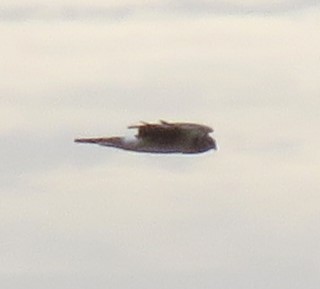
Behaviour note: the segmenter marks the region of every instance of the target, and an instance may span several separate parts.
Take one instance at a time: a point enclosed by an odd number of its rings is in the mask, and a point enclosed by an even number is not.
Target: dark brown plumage
[[[124,137],[94,138],[76,139],[75,142],[84,143],[93,143],[105,146],[120,148],[126,150],[141,152],[160,153],[201,153],[213,149],[217,149],[216,141],[208,135],[214,130],[208,126],[192,123],[171,123],[160,120],[160,124],[152,124],[143,122],[143,123],[139,125],[129,126],[130,129],[138,129],[138,133],[134,139],[128,139]]]

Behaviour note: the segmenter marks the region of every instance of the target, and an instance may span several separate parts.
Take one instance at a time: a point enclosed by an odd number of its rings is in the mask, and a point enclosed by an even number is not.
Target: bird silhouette
[[[88,143],[117,148],[131,151],[151,153],[172,153],[193,154],[206,152],[212,149],[216,150],[217,146],[216,141],[208,134],[214,132],[211,127],[204,125],[192,123],[169,122],[161,120],[159,124],[142,122],[138,125],[129,126],[128,129],[138,129],[138,134],[133,137],[135,138],[119,137],[80,138],[75,139],[75,142],[80,143]]]

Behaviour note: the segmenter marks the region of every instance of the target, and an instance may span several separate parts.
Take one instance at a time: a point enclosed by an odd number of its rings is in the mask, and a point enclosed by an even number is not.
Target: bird
[[[186,154],[194,154],[206,152],[210,150],[217,150],[217,141],[208,134],[214,132],[211,127],[205,125],[185,122],[168,122],[160,119],[160,123],[153,123],[141,122],[140,124],[128,126],[128,129],[138,129],[138,133],[133,138],[121,137],[109,137],[87,138],[77,138],[73,141],[77,143],[82,143],[97,144],[103,146],[112,147],[125,150],[138,152],[151,153],[171,154],[175,153]]]

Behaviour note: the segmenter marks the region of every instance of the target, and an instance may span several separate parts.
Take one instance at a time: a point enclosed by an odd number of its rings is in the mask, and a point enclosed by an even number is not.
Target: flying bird
[[[189,123],[169,122],[161,120],[159,124],[142,122],[138,125],[129,126],[128,129],[138,129],[138,133],[133,138],[121,137],[80,138],[74,140],[79,143],[91,143],[109,147],[113,147],[121,149],[139,152],[154,153],[172,153],[193,154],[205,152],[212,149],[216,150],[217,146],[216,141],[208,134],[213,132],[212,128],[208,126],[199,124]]]

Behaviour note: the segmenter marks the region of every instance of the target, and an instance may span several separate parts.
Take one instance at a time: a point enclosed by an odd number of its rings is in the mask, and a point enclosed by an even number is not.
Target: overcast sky
[[[320,285],[320,198],[319,194],[320,56],[320,8],[315,1],[147,1],[54,1],[28,1],[2,0],[0,5],[1,65],[0,90],[0,287],[7,289],[100,289],[104,288],[135,289],[295,289],[318,289]],[[156,121],[160,119],[203,123],[213,127],[220,150],[196,156],[139,154],[95,146],[74,144],[73,138],[83,136],[113,136],[127,134],[126,126],[142,121]]]

